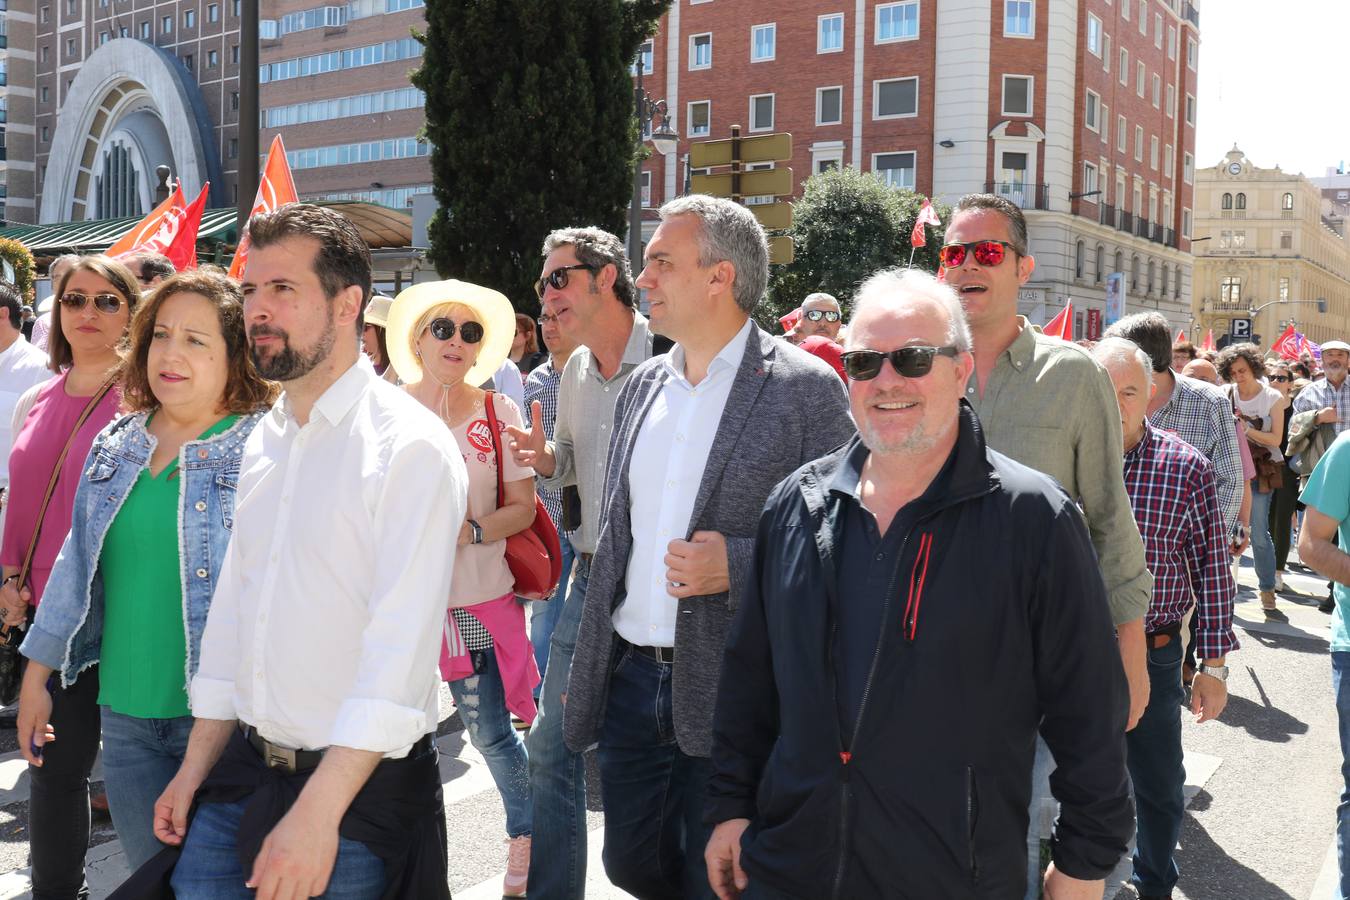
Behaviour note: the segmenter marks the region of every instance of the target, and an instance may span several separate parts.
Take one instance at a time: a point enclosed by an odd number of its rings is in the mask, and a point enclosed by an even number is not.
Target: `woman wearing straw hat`
[[[528,874],[532,819],[526,748],[509,717],[512,712],[529,723],[536,714],[531,692],[540,679],[525,626],[524,607],[514,598],[514,580],[505,559],[506,538],[531,526],[535,511],[533,469],[517,466],[509,452],[499,453],[500,433],[507,425],[522,427],[520,410],[508,397],[479,389],[507,359],[516,330],[514,311],[505,296],[493,290],[456,280],[418,284],[400,293],[389,310],[387,344],[391,363],[413,398],[440,416],[457,440],[469,474],[468,518],[462,527],[449,600],[450,609],[441,666],[473,744],[485,758],[505,805],[509,848],[504,896],[524,896]],[[503,466],[504,501],[498,501],[498,466]],[[494,442],[491,429],[494,411],[499,440]]]
[[[381,375],[383,379],[392,383],[398,383],[397,374],[390,362],[387,344],[387,332],[389,311],[393,301],[387,296],[377,294],[372,296],[365,309],[363,316],[362,349],[371,362],[377,374]]]

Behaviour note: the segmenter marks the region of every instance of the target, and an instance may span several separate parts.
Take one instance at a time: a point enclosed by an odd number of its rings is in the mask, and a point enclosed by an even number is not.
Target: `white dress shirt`
[[[710,363],[705,378],[693,386],[685,377],[685,350],[677,344],[663,361],[667,376],[638,432],[628,473],[633,542],[627,568],[626,597],[612,615],[615,632],[629,643],[641,646],[674,647],[677,602],[669,592],[665,559],[670,541],[689,539],[693,509],[706,465],[734,379],[742,361],[752,325],[749,320]]]
[[[308,423],[300,428],[284,395],[251,433],[244,449],[232,539],[219,578],[202,641],[199,668],[190,689],[192,713],[199,718],[242,721],[255,726],[267,740],[295,749],[319,749],[334,745],[400,756],[437,725],[440,651],[458,533],[466,510],[467,474],[450,430],[411,396],[355,364],[316,401]]]
[[[8,487],[8,460],[13,441],[12,419],[19,398],[30,388],[54,377],[48,366],[48,355],[37,349],[20,334],[10,347],[0,353],[0,487]]]

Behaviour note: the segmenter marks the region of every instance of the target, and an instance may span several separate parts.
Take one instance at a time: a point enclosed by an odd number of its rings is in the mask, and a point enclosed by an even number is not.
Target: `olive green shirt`
[[[965,396],[978,414],[988,445],[1019,462],[1054,477],[1084,512],[1107,591],[1113,622],[1117,625],[1143,618],[1149,606],[1153,580],[1146,567],[1144,548],[1124,485],[1122,425],[1114,388],[1107,372],[1079,346],[1038,333],[1020,316],[1021,333],[999,358],[980,396],[976,373],[972,373]]]

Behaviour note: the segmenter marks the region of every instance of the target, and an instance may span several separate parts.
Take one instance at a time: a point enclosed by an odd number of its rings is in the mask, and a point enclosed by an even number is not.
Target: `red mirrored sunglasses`
[[[1012,244],[1004,241],[990,240],[945,244],[940,248],[939,255],[941,265],[945,268],[957,268],[965,263],[968,252],[973,252],[976,262],[985,267],[995,267],[1001,264],[1005,257],[1005,249],[1017,252]]]

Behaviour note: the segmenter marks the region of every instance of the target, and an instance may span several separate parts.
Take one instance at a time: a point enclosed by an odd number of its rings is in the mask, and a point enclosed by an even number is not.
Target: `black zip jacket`
[[[959,436],[948,489],[916,517],[903,546],[874,646],[838,646],[833,610],[849,598],[836,596],[836,560],[845,497],[828,487],[857,440],[795,472],[771,493],[760,523],[751,578],[730,633],[715,717],[707,821],[749,818],[740,861],[749,877],[788,895],[806,898],[1019,898],[1024,894],[1030,782],[1038,724],[1058,764],[1050,785],[1062,807],[1052,847],[1057,868],[1078,879],[1104,878],[1125,852],[1134,827],[1124,758],[1128,692],[1101,578],[1085,525],[1071,499],[1049,478],[986,448],[975,414],[962,400]],[[873,662],[853,729],[838,724],[834,652],[867,654]]]

